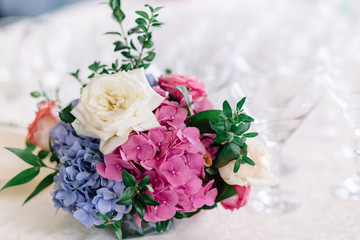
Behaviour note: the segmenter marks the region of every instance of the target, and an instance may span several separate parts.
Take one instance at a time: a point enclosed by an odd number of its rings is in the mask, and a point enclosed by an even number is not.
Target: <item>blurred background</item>
[[[166,68],[170,68],[175,72],[196,76],[207,83],[209,94],[217,107],[221,104],[219,95],[229,96],[230,86],[241,78],[241,73],[254,64],[262,69],[271,67],[274,61],[287,62],[289,57],[300,57],[312,62],[312,67],[319,67],[318,56],[319,49],[332,43],[340,36],[347,36],[351,38],[357,34],[359,1],[341,0],[256,0],[252,1],[238,0],[211,1],[199,0],[133,0],[122,2],[129,15],[125,24],[131,25],[135,17],[132,13],[148,2],[153,5],[166,6],[161,15],[161,20],[166,22],[165,26],[155,34],[157,56],[153,65],[149,71],[156,75],[162,74]],[[112,43],[116,38],[102,34],[108,31],[116,31],[118,27],[111,19],[109,10],[101,0],[0,0],[0,86],[0,121],[4,124],[12,124],[24,126],[31,121],[35,107],[31,109],[32,104],[22,104],[34,100],[28,97],[29,91],[38,89],[39,81],[49,92],[61,86],[62,99],[68,101],[78,95],[77,84],[68,74],[78,68],[82,69],[83,76],[87,76],[87,66],[94,60],[109,62],[119,56],[113,53]]]

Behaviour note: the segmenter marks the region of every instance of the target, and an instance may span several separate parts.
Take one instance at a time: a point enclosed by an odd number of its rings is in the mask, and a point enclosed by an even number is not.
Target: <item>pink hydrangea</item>
[[[121,181],[121,174],[124,169],[129,172],[139,181],[150,173],[150,185],[155,189],[153,193],[147,192],[162,205],[158,206],[147,206],[145,211],[144,220],[152,222],[164,221],[174,217],[176,211],[191,212],[205,205],[211,206],[215,203],[215,199],[217,195],[217,189],[212,187],[214,181],[204,183],[205,173],[205,159],[208,157],[214,157],[214,150],[210,146],[212,143],[213,135],[201,136],[198,128],[190,127],[186,127],[185,123],[187,116],[187,111],[183,104],[178,102],[169,100],[169,94],[162,89],[168,90],[173,95],[172,88],[165,88],[160,84],[164,89],[154,87],[155,91],[166,98],[155,111],[155,115],[161,126],[145,132],[134,132],[130,134],[128,140],[120,146],[111,154],[104,156],[104,163],[100,163],[96,166],[99,174],[105,178],[116,181]],[[187,88],[191,88],[190,92],[195,99],[204,99],[205,93],[203,84],[196,79],[192,79],[186,84],[186,78],[180,76],[176,85],[186,85]],[[165,83],[167,78],[163,78],[160,82]]]

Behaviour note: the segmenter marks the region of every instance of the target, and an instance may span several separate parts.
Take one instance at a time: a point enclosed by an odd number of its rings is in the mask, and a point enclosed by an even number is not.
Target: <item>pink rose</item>
[[[167,91],[174,97],[179,100],[183,99],[183,95],[179,90],[174,87],[174,85],[183,86],[188,89],[189,93],[189,95],[192,99],[192,101],[196,103],[200,101],[205,97],[207,96],[206,92],[206,88],[204,83],[200,81],[196,78],[189,76],[184,76],[177,74],[171,74],[160,77],[158,82],[161,88]]]
[[[240,186],[236,185],[234,186],[238,193],[238,194],[226,199],[225,200],[221,202],[222,206],[226,209],[230,209],[232,211],[235,209],[239,209],[239,208],[244,206],[247,204],[249,197],[251,188],[249,184],[249,186]]]
[[[55,110],[56,106],[55,101],[49,101],[41,104],[39,110],[36,114],[36,117],[33,123],[28,126],[28,133],[26,141],[36,145],[44,150],[49,150],[49,135],[50,131],[57,123],[59,119],[57,111]]]

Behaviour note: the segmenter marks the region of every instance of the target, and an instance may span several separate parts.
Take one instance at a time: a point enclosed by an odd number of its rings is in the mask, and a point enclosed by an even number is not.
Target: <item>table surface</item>
[[[297,171],[281,177],[281,188],[298,196],[301,201],[301,205],[296,211],[278,216],[268,216],[252,212],[248,207],[235,211],[229,211],[220,207],[209,211],[204,211],[190,219],[175,221],[175,229],[167,234],[139,238],[145,240],[178,239],[220,239],[224,240],[247,239],[269,239],[274,240],[291,239],[300,240],[317,239],[321,240],[360,239],[360,202],[338,200],[333,196],[330,190],[333,185],[351,175],[355,168],[345,158],[335,162],[334,157],[341,146],[350,146],[353,134],[345,122],[336,106],[327,95],[319,106],[313,111],[285,145],[283,153],[297,163]],[[0,193],[0,238],[8,240],[23,239],[31,240],[36,239],[104,240],[116,238],[111,231],[96,229],[87,229],[68,214],[61,210],[56,213],[50,195],[50,188],[23,206],[22,203],[35,187],[35,183],[30,183],[23,186],[7,189]],[[16,147],[22,147],[25,132],[24,128],[8,128],[0,128],[0,185],[27,166],[4,150],[3,146]],[[6,109],[1,109],[2,113],[12,109],[13,114],[8,116],[4,121],[13,121],[24,127],[28,118],[14,110],[18,107],[25,107],[22,100]],[[229,88],[223,88],[221,92],[211,96],[215,101],[229,95]],[[76,14],[77,10],[71,10],[72,14]],[[196,15],[196,11],[192,11],[192,15]],[[167,15],[168,20],[172,17]]]

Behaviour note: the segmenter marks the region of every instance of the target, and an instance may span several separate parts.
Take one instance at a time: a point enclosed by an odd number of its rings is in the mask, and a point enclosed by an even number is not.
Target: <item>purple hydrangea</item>
[[[52,194],[54,203],[57,208],[62,208],[72,214],[79,221],[89,228],[94,225],[99,225],[105,222],[97,216],[96,213],[107,214],[115,220],[120,220],[122,216],[131,210],[131,206],[124,206],[115,204],[122,198],[125,187],[122,182],[116,182],[105,179],[97,173],[95,165],[100,162],[103,162],[103,156],[99,150],[100,139],[78,136],[70,124],[60,122],[50,131],[50,136],[53,142],[52,146],[53,150],[58,156],[60,161],[59,174],[54,178],[55,182],[55,188]]]

